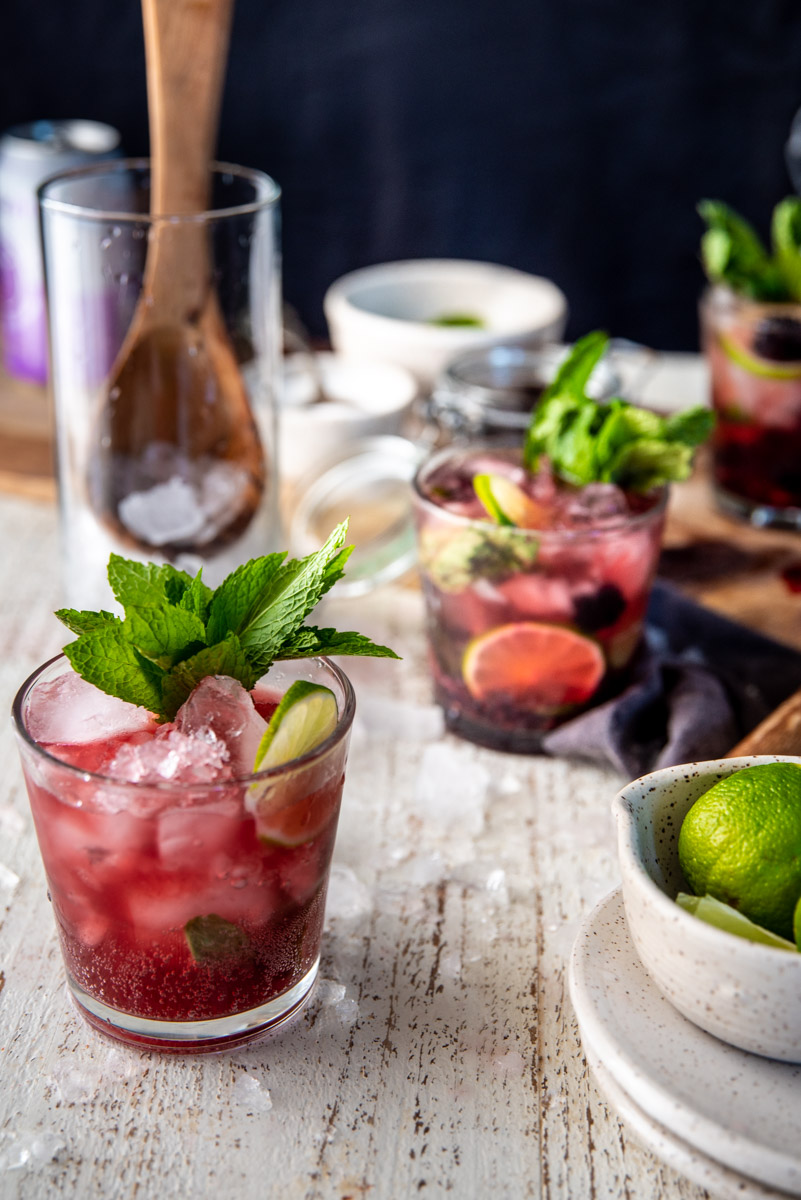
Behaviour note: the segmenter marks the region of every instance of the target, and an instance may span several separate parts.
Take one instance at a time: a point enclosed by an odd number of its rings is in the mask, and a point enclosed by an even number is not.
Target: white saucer
[[[615,891],[597,906],[582,925],[570,959],[570,991],[588,1061],[596,1070],[602,1091],[609,1084],[608,1099],[654,1152],[698,1183],[730,1196],[754,1198],[767,1195],[757,1184],[801,1197],[801,1066],[760,1058],[722,1043],[685,1019],[666,1001],[641,964],[629,937],[620,891]]]

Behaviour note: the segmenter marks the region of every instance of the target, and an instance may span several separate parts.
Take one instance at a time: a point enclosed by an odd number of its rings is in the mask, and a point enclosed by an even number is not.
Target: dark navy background
[[[702,195],[727,199],[766,232],[771,205],[791,190],[782,152],[792,117],[801,103],[801,4],[794,0],[396,0],[237,0],[218,156],[267,170],[282,185],[285,294],[316,334],[324,332],[321,302],[326,285],[346,271],[367,263],[419,256],[453,256],[497,261],[551,276],[570,298],[572,336],[597,326],[665,348],[696,348],[696,301],[702,284],[696,253],[701,228],[693,206]],[[3,0],[0,12],[0,127],[42,117],[92,117],[120,127],[129,154],[148,151],[141,16],[136,0]]]

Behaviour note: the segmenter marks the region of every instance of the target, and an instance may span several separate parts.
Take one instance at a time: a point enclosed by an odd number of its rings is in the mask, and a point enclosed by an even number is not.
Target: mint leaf
[[[287,557],[286,552],[263,556],[249,561],[235,569],[216,590],[210,605],[207,630],[209,642],[221,641],[228,633],[240,631],[260,611],[270,583]]]
[[[644,492],[668,482],[686,478],[692,465],[692,449],[707,438],[715,421],[710,409],[697,407],[667,418],[617,397],[602,403],[575,389],[583,379],[584,383],[607,342],[605,333],[582,339],[567,358],[562,371],[534,408],[524,443],[524,464],[531,473],[537,470],[542,456],[547,456],[556,475],[577,487],[593,482],[613,482],[626,489]],[[567,390],[559,391],[559,378]]]
[[[118,618],[113,614],[104,610],[98,612],[62,609],[55,611],[55,615],[72,633],[81,634],[91,632],[116,622]]]
[[[701,239],[701,257],[705,272],[712,283],[726,285],[734,291],[758,300],[784,300],[790,297],[778,263],[770,258],[763,244],[750,224],[725,204],[719,201],[703,200],[697,206],[699,214],[709,227]]]
[[[83,634],[75,641],[64,647],[64,652],[77,673],[104,692],[159,714],[161,705],[160,670],[141,655],[127,638],[121,622],[117,621]]]
[[[241,927],[215,914],[194,917],[184,926],[184,933],[192,956],[197,962],[209,964],[252,955],[253,947],[250,937]]]
[[[212,598],[214,593],[212,589],[206,586],[201,577],[202,569],[182,594],[178,603],[180,607],[195,614],[205,624],[208,618]]]
[[[789,295],[796,301],[801,301],[801,198],[794,196],[782,200],[773,210],[771,233],[774,253],[778,267]]]
[[[123,629],[128,639],[144,657],[166,670],[176,662],[203,648],[206,642],[206,631],[203,621],[193,613],[172,604],[158,608],[151,606],[127,606]]]
[[[352,632],[341,632],[331,628],[320,629],[312,626],[305,626],[298,630],[282,643],[278,657],[282,659],[290,659],[303,658],[320,655],[341,655],[398,658],[397,654],[389,648],[373,643],[367,636]]]
[[[138,562],[111,554],[108,570],[110,585],[125,614],[122,619],[107,611],[58,610],[57,616],[78,638],[63,649],[78,674],[108,694],[148,708],[160,721],[171,720],[201,680],[211,674],[233,676],[249,691],[277,657],[299,658],[328,653],[396,657],[389,648],[376,645],[361,634],[304,627],[303,622],[321,597],[341,578],[352,547],[343,545],[348,521],[338,525],[320,550],[301,559],[287,561],[286,553],[275,553],[249,561],[232,572],[215,591],[203,584],[200,571],[194,578],[172,566]]]
[[[593,371],[608,348],[609,335],[603,331],[593,331],[575,342],[570,353],[560,366],[553,381],[544,392],[542,399],[547,399],[551,395],[567,394],[579,399],[585,395],[586,388]]]
[[[236,635],[230,633],[222,642],[206,647],[172,667],[161,679],[161,713],[168,720],[174,719],[175,715],[197,685],[205,678],[212,675],[226,675],[236,679],[249,691],[253,688],[259,676],[253,669]]]
[[[347,521],[336,527],[320,550],[302,559],[290,561],[281,565],[270,578],[259,597],[258,608],[250,610],[245,621],[235,630],[251,663],[260,674],[267,670],[276,657],[282,642],[300,626],[325,591],[340,573],[341,557],[339,553],[347,531]],[[215,604],[213,600],[211,613],[214,618]]]

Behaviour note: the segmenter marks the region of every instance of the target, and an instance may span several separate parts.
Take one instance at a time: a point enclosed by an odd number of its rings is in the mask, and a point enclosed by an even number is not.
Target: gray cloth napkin
[[[723,756],[801,684],[801,654],[698,605],[664,583],[655,585],[647,615],[645,641],[635,664],[632,682],[620,695],[577,717],[544,736],[543,752],[555,756],[584,758],[609,764],[630,779],[665,766]]]

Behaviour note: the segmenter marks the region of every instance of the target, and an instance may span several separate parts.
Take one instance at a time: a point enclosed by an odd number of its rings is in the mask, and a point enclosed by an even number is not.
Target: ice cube
[[[461,746],[457,747],[447,743],[437,743],[427,746],[422,756],[415,789],[410,806],[427,824],[435,823],[446,828],[456,827],[466,835],[479,833],[483,827],[485,798],[490,784],[490,776],[486,767],[476,761],[473,753]]]
[[[625,494],[614,484],[597,482],[588,484],[575,493],[566,498],[560,507],[560,525],[569,528],[603,527],[606,525],[615,524],[629,512]]]
[[[369,889],[355,874],[349,867],[336,865],[331,868],[326,907],[326,924],[332,920],[355,921],[370,914],[373,907],[372,895]]]
[[[232,1088],[232,1097],[235,1103],[242,1105],[251,1113],[267,1113],[272,1109],[273,1105],[269,1090],[265,1088],[257,1077],[249,1074],[240,1074]]]
[[[327,1006],[339,1003],[345,998],[346,992],[346,986],[333,980],[325,978],[318,978],[315,989],[314,998],[322,1006]]]
[[[27,719],[28,729],[34,739],[42,743],[83,744],[155,728],[153,718],[146,710],[104,693],[70,670],[56,679],[39,684],[31,696]]]
[[[211,744],[221,744],[226,748],[232,776],[241,777],[252,773],[256,753],[267,724],[255,708],[251,696],[238,680],[225,676],[212,676],[204,679],[195,689],[177,714],[175,724],[182,733]]]
[[[62,1136],[53,1132],[36,1130],[38,1131],[20,1131],[6,1135],[7,1139],[0,1152],[0,1169],[17,1170],[27,1166],[33,1167],[45,1165],[58,1160],[67,1148],[66,1142]]]
[[[160,546],[180,542],[201,546],[214,539],[218,532],[230,525],[242,508],[249,486],[248,473],[232,465],[207,458],[191,463],[177,456],[166,467],[177,472],[146,490],[131,493],[119,504],[118,513],[121,521],[135,537],[151,545]]]
[[[4,895],[9,900],[20,884],[20,877],[13,871],[0,862],[0,898]]]
[[[189,784],[214,782],[233,777],[227,749],[222,742],[189,735],[173,725],[165,725],[160,728],[152,739],[141,742],[124,744],[116,753],[108,769],[108,774],[115,778],[137,783],[154,783],[169,781]]]

